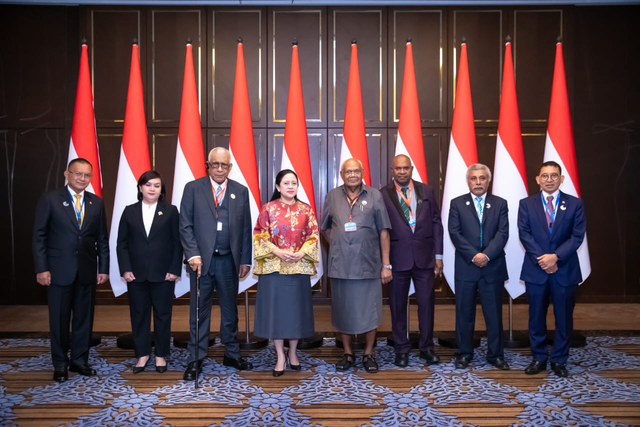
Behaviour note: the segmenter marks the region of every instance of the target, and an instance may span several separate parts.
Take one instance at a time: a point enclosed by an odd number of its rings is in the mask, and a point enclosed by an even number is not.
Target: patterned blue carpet
[[[443,360],[440,365],[427,366],[412,352],[408,369],[399,369],[393,365],[393,350],[382,343],[375,349],[382,372],[367,375],[360,366],[347,373],[336,372],[333,365],[341,355],[333,339],[326,339],[323,348],[299,352],[303,370],[297,373],[287,370],[284,376],[274,379],[270,373],[276,361],[272,346],[247,355],[256,368],[251,372],[239,372],[220,364],[223,350],[219,343],[210,349],[198,390],[182,379],[187,351],[173,347],[167,374],[157,374],[151,364],[147,372],[134,376],[130,371],[135,362],[132,351],[117,349],[115,337],[105,337],[99,346],[92,348],[90,362],[99,374],[89,379],[71,373],[68,383],[58,384],[51,382],[52,367],[47,339],[0,339],[0,426],[27,425],[118,426],[201,425],[224,426],[341,426],[345,425],[407,426],[517,425],[522,426],[613,426],[640,424],[640,337],[590,337],[585,348],[571,349],[570,378],[561,379],[549,372],[527,377],[522,370],[531,359],[527,351],[506,351],[512,371],[498,371],[484,361],[486,348],[484,339],[468,369],[456,370],[451,362],[453,350],[436,347]]]

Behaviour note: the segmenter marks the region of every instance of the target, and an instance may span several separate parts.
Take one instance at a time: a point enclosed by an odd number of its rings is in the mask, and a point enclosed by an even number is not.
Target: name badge
[[[345,224],[345,232],[353,232],[357,230],[356,223],[354,222],[348,222],[346,223]]]
[[[222,231],[223,225],[223,223],[219,221],[217,223],[217,231]]]
[[[415,229],[416,225],[416,221],[414,216],[412,215],[411,214],[409,224],[411,228],[411,229]]]

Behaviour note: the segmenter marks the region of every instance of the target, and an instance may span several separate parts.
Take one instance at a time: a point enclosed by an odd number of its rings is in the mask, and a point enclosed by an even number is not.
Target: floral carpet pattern
[[[145,426],[186,425],[222,426],[427,426],[511,425],[516,426],[620,426],[640,424],[640,337],[589,337],[585,347],[570,350],[569,378],[559,378],[549,372],[529,377],[522,372],[530,359],[528,350],[506,350],[506,359],[511,365],[511,371],[499,371],[485,362],[486,344],[483,339],[468,369],[455,369],[452,362],[453,350],[435,346],[442,359],[441,364],[428,366],[414,353],[410,354],[410,367],[402,369],[393,366],[394,351],[381,341],[375,351],[381,370],[378,374],[366,374],[359,363],[348,372],[335,372],[334,364],[342,353],[332,338],[325,338],[323,347],[298,352],[302,367],[300,372],[286,371],[282,377],[275,378],[270,374],[276,361],[273,346],[245,354],[255,367],[251,372],[239,372],[220,363],[224,349],[219,343],[210,348],[200,379],[200,389],[181,379],[187,356],[186,350],[173,347],[167,373],[157,374],[152,363],[144,373],[133,376],[131,369],[135,362],[132,350],[117,349],[115,337],[103,337],[101,344],[91,349],[90,364],[97,370],[98,376],[89,378],[70,373],[69,381],[59,384],[51,382],[52,368],[47,339],[0,339],[0,426],[35,426],[54,425],[77,426]]]

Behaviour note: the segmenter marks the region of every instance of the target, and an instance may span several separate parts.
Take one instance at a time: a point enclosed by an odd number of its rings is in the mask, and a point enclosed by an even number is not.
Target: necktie
[[[81,227],[83,222],[84,214],[82,210],[82,205],[81,201],[82,195],[78,194],[75,194],[74,196],[76,200],[75,201],[76,212],[78,213],[79,212],[80,213],[79,217],[78,226]]]
[[[403,213],[407,222],[410,222],[410,208],[407,204],[404,199],[401,198],[400,203]],[[409,190],[405,187],[404,186],[401,190],[405,198],[408,196],[407,191]]]
[[[216,198],[218,201],[219,204],[220,202],[220,198],[222,191],[222,187],[223,186],[219,185],[216,190]]]
[[[546,208],[547,208],[545,211],[548,223],[548,226],[550,230],[551,231],[553,224],[554,207],[553,202],[553,196],[548,196],[547,199],[547,204]]]
[[[476,197],[477,207],[480,226],[480,246],[482,249],[483,241],[483,235],[482,222],[483,214],[482,197]]]

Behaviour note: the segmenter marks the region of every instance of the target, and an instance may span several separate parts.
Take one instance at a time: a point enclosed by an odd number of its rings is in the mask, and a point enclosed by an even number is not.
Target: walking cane
[[[198,274],[192,270],[189,274],[196,273],[196,329],[195,333],[196,337],[195,342],[195,366],[196,370],[195,379],[195,389],[199,388],[199,344],[200,340],[199,333],[199,326],[200,320],[199,316],[200,308],[200,278]],[[189,262],[185,259],[184,264],[189,267]]]

